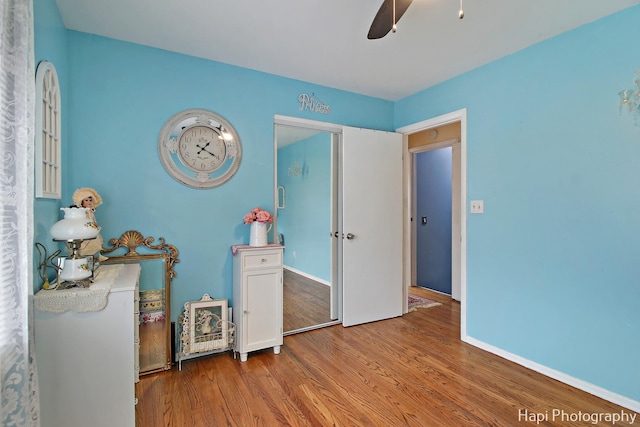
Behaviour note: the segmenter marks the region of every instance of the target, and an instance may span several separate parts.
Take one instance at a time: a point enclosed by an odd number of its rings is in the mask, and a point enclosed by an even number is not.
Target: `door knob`
[[[347,239],[350,240],[351,240],[355,238],[355,235],[351,233],[348,233],[346,236]]]

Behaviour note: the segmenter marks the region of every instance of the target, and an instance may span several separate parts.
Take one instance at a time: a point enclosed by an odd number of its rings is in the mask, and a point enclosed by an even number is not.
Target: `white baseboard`
[[[553,369],[498,348],[479,340],[467,336],[462,338],[464,342],[504,358],[527,368],[596,396],[636,412],[640,412],[640,402],[615,393],[603,388]]]
[[[330,282],[327,281],[316,277],[307,273],[301,271],[289,266],[285,265],[284,266],[283,268],[297,274],[320,283],[327,286],[331,286]]]

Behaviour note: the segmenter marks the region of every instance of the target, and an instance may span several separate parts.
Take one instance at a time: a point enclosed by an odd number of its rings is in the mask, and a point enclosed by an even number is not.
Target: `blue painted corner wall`
[[[633,86],[633,73],[640,65],[636,52],[640,31],[640,7],[633,7],[533,46],[404,99],[395,104],[396,128],[467,107],[467,198],[484,200],[484,215],[467,215],[467,334],[474,339],[640,402],[640,310],[636,309],[640,296],[640,190],[640,127],[628,113],[618,111],[619,91]]]

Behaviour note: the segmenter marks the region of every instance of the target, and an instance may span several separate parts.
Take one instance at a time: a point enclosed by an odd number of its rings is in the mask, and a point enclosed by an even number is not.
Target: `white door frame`
[[[405,313],[407,310],[408,298],[406,298],[411,284],[409,280],[412,276],[411,248],[412,240],[412,225],[411,220],[413,208],[413,176],[412,155],[408,147],[408,135],[424,130],[460,121],[461,126],[460,145],[460,192],[459,207],[460,229],[459,274],[460,280],[461,328],[460,333],[461,339],[465,339],[467,335],[466,321],[467,271],[466,259],[467,253],[466,219],[467,181],[467,109],[462,109],[456,111],[396,129],[396,132],[403,133],[404,151],[404,181],[403,185],[404,223],[404,269],[405,285]]]

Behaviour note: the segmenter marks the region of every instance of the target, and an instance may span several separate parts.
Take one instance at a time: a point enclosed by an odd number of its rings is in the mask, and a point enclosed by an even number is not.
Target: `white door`
[[[400,316],[403,310],[403,225],[402,221],[403,207],[402,180],[402,134],[356,128],[344,127],[343,132],[342,150],[343,254],[343,326],[350,326]]]

